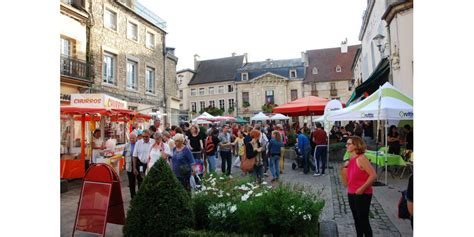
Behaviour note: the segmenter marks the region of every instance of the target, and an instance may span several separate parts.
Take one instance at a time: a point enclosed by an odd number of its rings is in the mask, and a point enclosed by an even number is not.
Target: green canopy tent
[[[236,118],[236,119],[235,123],[242,124],[250,123],[246,120],[245,120],[242,118],[238,116],[234,118]]]

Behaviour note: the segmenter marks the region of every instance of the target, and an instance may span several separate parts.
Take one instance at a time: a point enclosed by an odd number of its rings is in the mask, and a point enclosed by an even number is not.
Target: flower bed
[[[219,233],[259,235],[271,234],[275,236],[284,235],[294,235],[317,236],[319,215],[324,205],[324,201],[301,187],[282,184],[275,188],[265,182],[260,185],[252,183],[250,177],[238,179],[231,179],[211,174],[203,178],[201,190],[194,193],[192,199],[192,205],[195,216],[196,230],[209,231]]]

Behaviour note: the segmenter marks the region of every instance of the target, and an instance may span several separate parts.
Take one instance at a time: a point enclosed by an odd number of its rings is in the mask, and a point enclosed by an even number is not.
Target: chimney
[[[347,42],[347,37],[345,40],[341,42],[341,53],[347,53],[348,49]]]
[[[307,54],[303,51],[302,53],[301,51],[301,59],[304,64],[304,67],[308,67],[309,65],[308,58]]]
[[[233,56],[231,57],[235,57],[237,55],[234,51],[231,55]]]
[[[244,57],[245,65],[248,61],[248,54],[246,53],[244,53]]]
[[[200,55],[196,54],[194,56],[194,71],[196,71],[199,65],[199,56]]]

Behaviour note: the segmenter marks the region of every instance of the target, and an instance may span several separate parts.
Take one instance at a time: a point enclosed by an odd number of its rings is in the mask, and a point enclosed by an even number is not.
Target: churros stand
[[[90,162],[92,154],[92,144],[94,141],[93,133],[96,128],[100,130],[101,136],[107,148],[100,152],[101,158],[97,160],[100,163],[106,163],[110,165],[119,173],[124,167],[124,160],[122,156],[125,145],[128,140],[128,127],[138,119],[144,120],[152,118],[150,116],[144,115],[132,110],[127,110],[127,102],[110,96],[105,94],[71,94],[71,106],[61,106],[61,154],[60,173],[61,179],[68,179],[83,178],[86,170],[86,167]]]

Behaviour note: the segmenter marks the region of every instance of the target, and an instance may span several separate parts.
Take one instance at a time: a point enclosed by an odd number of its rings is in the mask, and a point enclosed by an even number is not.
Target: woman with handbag
[[[347,184],[348,190],[348,197],[350,208],[352,212],[355,224],[357,235],[357,237],[367,236],[372,237],[372,230],[369,221],[369,210],[373,192],[372,188],[372,184],[376,179],[376,172],[368,159],[364,155],[366,148],[364,141],[360,137],[354,136],[353,137],[349,137],[346,143],[346,150],[351,153],[350,160],[345,162],[343,169],[341,173],[344,184]]]
[[[191,192],[190,182],[190,178],[194,171],[194,165],[195,161],[190,149],[184,145],[184,139],[185,139],[183,134],[177,134],[172,138],[175,142],[175,148],[173,149],[173,153],[171,161],[171,164],[173,172],[186,190]]]

